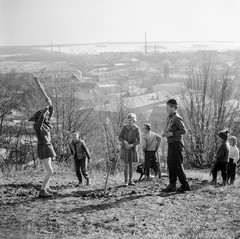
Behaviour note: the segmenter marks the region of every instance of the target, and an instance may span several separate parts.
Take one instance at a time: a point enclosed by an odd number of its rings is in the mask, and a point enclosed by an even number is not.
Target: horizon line
[[[102,41],[104,42],[82,43],[70,43],[46,44],[40,44],[22,45],[0,45],[0,48],[23,47],[39,47],[64,46],[83,45],[97,45],[110,44],[108,45],[115,44],[145,44],[145,41]],[[240,39],[239,41],[233,40],[234,41],[224,40],[208,40],[210,41],[204,40],[205,41],[197,40],[168,40],[170,41],[164,40],[166,41],[147,41],[148,44],[165,43],[188,43],[192,42],[192,43],[196,42],[203,43],[240,43]]]

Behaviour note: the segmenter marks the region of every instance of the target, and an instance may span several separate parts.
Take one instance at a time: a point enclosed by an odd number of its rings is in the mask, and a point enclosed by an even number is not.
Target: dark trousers
[[[179,180],[182,185],[186,185],[187,183],[186,176],[184,172],[183,165],[183,145],[181,141],[176,141],[178,142],[169,143],[168,146],[168,151],[167,162],[169,174],[169,181],[171,186],[175,187],[176,185],[177,178],[179,178]]]
[[[155,175],[157,175],[157,174],[159,170],[158,163],[157,165],[156,152],[154,151],[145,151],[145,166],[146,176],[149,177],[150,173],[150,168],[153,168],[154,170]]]
[[[89,178],[87,171],[87,158],[85,157],[81,159],[76,159],[76,158],[74,159],[75,163],[75,169],[77,177],[78,177],[79,183],[82,183],[82,174],[86,180],[87,179]]]
[[[227,172],[228,166],[228,162],[221,162],[217,161],[212,171],[213,180],[216,180],[217,178],[217,172],[220,171],[221,171],[221,175],[224,182],[226,182],[227,178]]]
[[[229,158],[229,161],[227,171],[227,180],[230,180],[230,182],[234,182],[236,173],[236,163],[232,162],[235,160],[231,158]]]

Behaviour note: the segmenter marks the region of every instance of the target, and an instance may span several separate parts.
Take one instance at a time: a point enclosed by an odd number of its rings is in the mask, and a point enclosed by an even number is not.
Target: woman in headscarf
[[[119,136],[119,140],[122,142],[120,156],[121,158],[124,162],[124,172],[125,186],[129,185],[133,185],[136,184],[132,181],[133,169],[133,162],[138,162],[139,160],[137,148],[137,145],[140,144],[140,131],[139,127],[135,124],[137,120],[135,114],[131,113],[127,115],[126,119],[126,123],[122,128]]]
[[[52,103],[50,98],[48,98],[47,100],[46,98],[47,105],[44,110],[37,111],[29,120],[30,121],[34,121],[34,129],[38,140],[37,151],[37,155],[40,160],[41,160],[46,172],[46,174],[43,181],[39,195],[40,198],[45,198],[52,197],[55,192],[56,194],[56,191],[49,188],[49,182],[52,175],[53,175],[52,160],[56,155],[51,142],[51,137],[50,132],[52,128],[52,126],[50,122],[51,117],[53,113],[53,108]]]

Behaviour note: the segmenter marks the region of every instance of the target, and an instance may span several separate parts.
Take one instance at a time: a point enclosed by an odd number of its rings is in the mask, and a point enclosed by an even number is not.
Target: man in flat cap
[[[178,105],[176,99],[171,99],[166,102],[166,110],[168,114],[167,123],[166,127],[162,136],[167,138],[168,144],[168,150],[167,161],[169,176],[169,185],[162,191],[167,192],[172,192],[176,191],[181,192],[190,191],[190,187],[187,181],[185,173],[183,167],[183,136],[186,132],[184,124],[182,119],[177,112]],[[179,178],[181,185],[177,190],[176,186],[177,178]]]

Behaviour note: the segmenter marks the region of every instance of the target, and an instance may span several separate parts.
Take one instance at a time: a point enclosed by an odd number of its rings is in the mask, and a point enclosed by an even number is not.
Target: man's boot
[[[175,192],[176,190],[176,185],[172,185],[170,184],[165,188],[161,190],[164,192]]]
[[[183,184],[177,189],[177,192],[182,193],[186,191],[190,191],[191,190],[189,184],[187,183]]]
[[[223,181],[222,185],[225,186],[227,185],[227,181],[225,181],[227,180]]]
[[[230,181],[230,185],[234,185],[234,183],[235,179],[231,179]]]
[[[211,182],[209,183],[212,185],[216,185],[217,184],[217,180],[213,178]]]

